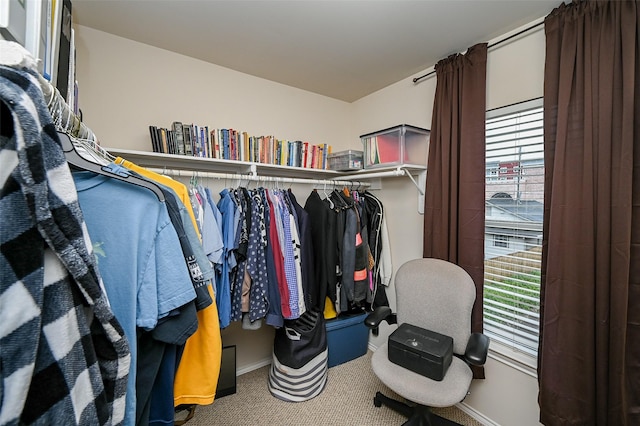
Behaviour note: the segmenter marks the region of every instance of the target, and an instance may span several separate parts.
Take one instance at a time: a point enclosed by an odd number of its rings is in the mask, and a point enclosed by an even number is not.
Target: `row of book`
[[[312,144],[308,142],[280,140],[272,136],[251,136],[247,133],[232,129],[214,129],[210,130],[208,126],[200,126],[176,121],[168,128],[149,126],[153,152],[208,158],[243,161],[297,167],[321,169],[328,169],[327,157],[331,152],[331,146],[327,144]]]

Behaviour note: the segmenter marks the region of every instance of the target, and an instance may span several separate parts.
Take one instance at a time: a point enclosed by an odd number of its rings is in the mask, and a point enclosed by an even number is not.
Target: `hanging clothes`
[[[354,263],[354,293],[351,310],[366,310],[367,295],[369,294],[370,258],[370,253],[368,239],[368,228],[366,218],[366,213],[361,203],[356,202],[354,208],[356,215],[355,258]]]
[[[279,253],[280,249],[277,238],[275,228],[273,210],[270,206],[265,188],[258,188],[263,206],[264,216],[264,230],[261,229],[261,238],[265,247],[265,257],[267,273],[266,275],[267,283],[267,298],[268,300],[267,313],[265,317],[265,323],[277,328],[282,327],[284,323],[284,315],[290,316],[290,312],[288,309],[288,290],[286,286],[280,287],[279,282],[282,278],[282,274],[283,270],[276,265],[276,260],[275,253]],[[285,300],[284,306],[283,299]]]
[[[0,423],[41,424],[123,424],[125,420],[125,399],[131,356],[124,331],[110,307],[101,279],[69,169],[34,71],[0,66],[0,103],[3,133],[0,137],[0,213],[2,228],[0,235],[0,343],[1,386],[3,402],[0,408]]]
[[[338,247],[337,238],[338,234],[337,215],[333,209],[328,198],[322,199],[317,190],[313,190],[306,200],[304,208],[309,217],[309,225],[314,255],[314,268],[317,282],[319,298],[322,304],[328,297],[331,306],[335,306],[337,301],[337,293],[336,289],[337,285],[338,270]]]
[[[225,188],[220,193],[220,199],[217,206],[221,214],[222,222],[222,235],[224,247],[221,265],[216,270],[216,303],[218,307],[219,321],[221,330],[228,327],[231,321],[231,286],[230,275],[232,270],[237,264],[233,251],[235,243],[235,231],[234,222],[236,207],[229,190]]]
[[[251,205],[251,225],[249,235],[248,251],[247,272],[250,277],[250,286],[249,305],[247,310],[242,312],[248,313],[249,322],[253,323],[265,317],[266,316],[269,302],[267,298],[268,294],[268,285],[266,257],[266,247],[267,243],[265,229],[264,206],[262,200],[260,191],[255,190],[251,192],[249,201]]]
[[[89,172],[75,172],[73,176],[78,193],[79,202],[85,217],[87,228],[98,251],[98,264],[112,308],[123,327],[130,343],[132,358],[127,397],[126,421],[131,425],[135,419],[136,401],[137,327],[149,330],[154,329],[160,320],[195,299],[196,295],[175,228],[172,226],[167,209],[150,191],[133,185]]]
[[[286,277],[284,263],[284,252],[280,243],[281,238],[279,237],[281,226],[279,226],[279,214],[277,211],[277,206],[272,202],[270,192],[264,189],[264,196],[269,208],[269,245],[272,249],[272,256],[275,272],[275,280],[277,284],[277,290],[280,297],[280,309],[283,319],[273,320],[281,324],[284,319],[293,318],[293,314],[291,310],[290,291]],[[270,289],[274,286],[271,284]]]
[[[243,296],[248,302],[249,284],[250,279],[247,275],[247,253],[249,237],[249,231],[251,224],[251,217],[250,202],[246,197],[242,187],[231,192],[236,206],[237,206],[235,214],[234,223],[235,235],[232,253],[236,260],[237,266],[231,269],[230,275],[231,291],[231,312],[230,321],[240,321],[242,318],[242,304]]]
[[[166,317],[159,320],[154,330],[146,331],[138,328],[138,353],[136,389],[136,425],[150,425],[151,408],[153,404],[173,408],[173,385],[177,364],[169,365],[163,365],[169,361],[165,353],[175,351],[174,347],[184,345],[189,337],[195,333],[198,327],[197,311],[205,308],[213,302],[206,289],[206,283],[203,278],[201,269],[196,260],[192,246],[186,234],[183,222],[179,212],[179,203],[174,192],[166,187],[162,187],[167,208],[171,221],[177,233],[186,263],[190,272],[193,287],[196,291],[196,299],[174,311]],[[172,386],[165,386],[161,392],[154,391],[159,383],[170,383]]]
[[[284,319],[293,319],[297,318],[304,312],[303,307],[303,302],[300,301],[294,256],[289,217],[289,213],[286,207],[282,202],[277,191],[268,191],[267,193],[274,210],[274,216],[277,230],[277,234],[283,262],[284,280],[287,286],[288,300],[288,306],[291,316]]]
[[[370,251],[373,257],[372,283],[370,288],[371,292],[371,297],[368,301],[374,308],[378,306],[389,306],[389,302],[386,294],[386,288],[390,285],[392,273],[392,266],[389,239],[383,205],[381,201],[370,192],[366,191],[363,195],[364,208],[367,212],[369,236],[369,243]]]
[[[214,299],[215,273],[210,263],[223,252],[216,242],[216,233],[207,226],[203,227],[211,244],[207,246],[207,254],[201,242],[197,223],[190,200],[189,189],[182,183],[118,158],[116,161],[139,174],[156,182],[166,191],[165,196],[168,207],[175,205],[178,209],[179,217],[172,217],[173,223],[180,237],[180,221],[195,258],[195,265],[186,250],[185,255],[197,297],[196,302],[198,328],[190,337],[181,335],[173,321],[164,321],[152,331],[153,342],[157,347],[159,342],[165,342],[164,350],[152,387],[143,381],[137,388],[143,388],[145,394],[151,391],[150,401],[137,414],[137,424],[169,424],[174,416],[173,407],[183,404],[209,404],[214,400],[221,363],[222,345],[217,307],[215,303],[205,303]],[[206,224],[212,214],[205,204],[202,209],[205,215],[201,217]],[[147,357],[144,362],[147,367],[155,365]],[[145,354],[151,356],[150,349],[145,347]],[[189,337],[185,344],[184,337]],[[200,194],[203,201],[205,196]]]
[[[314,250],[310,223],[309,214],[298,202],[290,188],[286,194],[296,215],[300,240],[300,255],[302,286],[304,294],[305,305],[309,309],[316,307],[322,310],[324,306],[324,298],[320,293],[318,284],[316,278],[314,264]]]

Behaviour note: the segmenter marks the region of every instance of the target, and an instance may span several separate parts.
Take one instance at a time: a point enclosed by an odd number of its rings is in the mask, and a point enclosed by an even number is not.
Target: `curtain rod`
[[[245,181],[272,182],[286,184],[304,184],[340,186],[345,186],[352,187],[357,185],[359,187],[369,187],[371,183],[355,180],[317,179],[295,178],[264,176],[248,174],[232,174],[216,172],[193,171],[176,169],[154,168],[149,168],[145,167],[146,169],[159,174],[170,175],[176,177],[187,177],[204,178],[221,179]]]
[[[499,45],[518,36],[530,31],[534,29],[539,26],[544,24],[544,20],[524,29],[518,32],[496,42],[487,46],[488,49]],[[419,77],[413,78],[413,83],[416,83],[423,79],[436,73],[435,69]]]

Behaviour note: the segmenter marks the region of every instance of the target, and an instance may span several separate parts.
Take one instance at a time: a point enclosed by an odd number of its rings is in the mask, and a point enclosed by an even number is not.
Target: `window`
[[[507,346],[515,351],[536,357],[538,345],[540,287],[544,183],[543,122],[542,98],[486,112],[486,137],[485,267],[484,290],[484,331],[492,340]]]
[[[506,235],[496,234],[498,235],[494,235],[494,247],[508,248],[509,247],[508,238]]]

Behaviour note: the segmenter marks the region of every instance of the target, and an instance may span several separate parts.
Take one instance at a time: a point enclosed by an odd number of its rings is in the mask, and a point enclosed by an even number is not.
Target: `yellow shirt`
[[[199,232],[195,216],[190,201],[188,189],[184,184],[167,176],[156,173],[135,164],[118,156],[115,161],[116,164],[120,164],[129,169],[156,182],[171,188],[176,192],[181,201],[185,206],[191,218],[195,229],[199,236]]]
[[[217,306],[214,302],[208,307],[198,312],[198,319],[199,323],[197,332],[188,339],[175,377],[174,386],[174,406],[185,404],[193,404],[204,405],[211,404],[214,400],[220,371],[222,350],[222,342],[220,333]],[[214,301],[215,299],[211,286],[208,286],[209,292]]]

